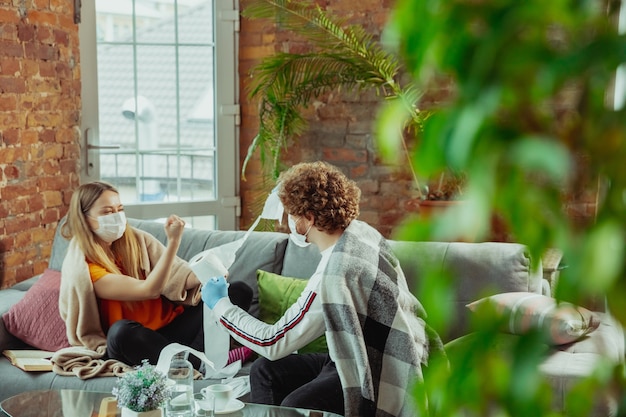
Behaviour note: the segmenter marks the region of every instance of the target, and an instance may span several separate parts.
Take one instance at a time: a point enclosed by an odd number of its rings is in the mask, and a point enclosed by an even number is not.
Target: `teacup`
[[[207,398],[214,397],[215,410],[218,411],[225,409],[234,396],[233,388],[229,385],[225,384],[214,384],[201,389],[201,391]]]

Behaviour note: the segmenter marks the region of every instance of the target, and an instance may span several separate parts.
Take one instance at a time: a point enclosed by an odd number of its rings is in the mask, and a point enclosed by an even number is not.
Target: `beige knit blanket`
[[[84,253],[79,247],[75,239],[71,239],[62,267],[59,306],[60,313],[66,325],[67,336],[71,346],[57,351],[52,358],[54,372],[61,375],[74,375],[82,379],[86,379],[98,376],[118,376],[133,368],[123,363],[112,359],[103,360],[106,350],[106,336],[102,328],[97,299],[93,287]],[[161,294],[172,301],[188,305],[196,305],[200,300],[200,285],[189,292],[185,287],[188,275],[193,274],[186,261],[176,258],[171,275]],[[140,241],[141,251],[141,266],[147,276],[166,248],[158,240],[148,233],[134,228]]]

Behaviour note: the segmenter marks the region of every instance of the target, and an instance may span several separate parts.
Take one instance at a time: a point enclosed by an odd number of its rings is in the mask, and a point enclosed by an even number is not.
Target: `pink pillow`
[[[35,348],[43,350],[54,351],[70,346],[66,334],[66,326],[60,315],[58,303],[59,297],[61,272],[50,269],[46,269],[40,278],[26,293],[22,299],[14,305],[2,317],[6,329],[15,336]]]

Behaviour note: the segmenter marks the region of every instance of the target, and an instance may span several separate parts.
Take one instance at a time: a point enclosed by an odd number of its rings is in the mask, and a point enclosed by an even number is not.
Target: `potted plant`
[[[417,212],[422,217],[429,218],[434,214],[440,213],[447,208],[463,203],[464,192],[467,181],[465,173],[459,173],[446,169],[426,182],[423,188],[416,198],[409,200],[405,206],[408,212]]]
[[[277,178],[281,170],[281,155],[307,127],[303,111],[313,99],[336,90],[353,91],[374,90],[387,101],[393,101],[403,108],[402,151],[408,159],[410,142],[421,129],[421,125],[427,114],[416,105],[421,94],[417,82],[406,75],[396,53],[385,48],[359,25],[346,25],[313,2],[293,0],[247,0],[243,3],[242,16],[252,19],[273,19],[278,27],[295,33],[305,39],[312,48],[308,53],[278,53],[262,60],[252,71],[250,97],[259,100],[259,131],[249,148],[242,167],[242,178],[244,178],[247,165],[255,153],[259,151],[262,166],[273,179]],[[410,159],[406,160],[416,182],[416,189],[419,194],[421,187]],[[381,152],[396,151],[382,148]]]
[[[457,205],[466,182],[466,175],[451,168],[436,172],[428,172],[427,164],[415,165],[411,151],[420,140],[424,121],[431,116],[431,111],[422,110],[418,105],[423,92],[417,79],[408,75],[399,57],[398,51],[386,48],[359,25],[345,25],[342,21],[311,1],[275,0],[247,0],[243,5],[242,16],[252,19],[273,19],[278,27],[292,32],[302,37],[311,47],[311,51],[294,53],[281,52],[265,58],[253,68],[249,93],[251,98],[259,100],[259,130],[250,146],[242,167],[243,180],[248,163],[258,151],[265,177],[273,180],[277,179],[281,170],[281,154],[294,144],[307,127],[304,110],[313,100],[336,90],[349,91],[375,90],[396,111],[379,115],[383,120],[390,113],[394,122],[394,141],[379,142],[378,151],[384,160],[391,161],[409,174],[413,181],[412,196],[404,204],[405,211],[418,213],[422,218],[427,219],[451,205]],[[389,132],[375,130],[374,135],[389,138]],[[262,183],[274,183],[264,179]]]
[[[155,365],[151,365],[145,359],[140,366],[136,367],[134,371],[128,372],[119,378],[112,392],[117,401],[118,406],[122,411],[122,417],[162,417],[162,407],[168,399],[170,395],[170,389],[166,375],[156,369]]]

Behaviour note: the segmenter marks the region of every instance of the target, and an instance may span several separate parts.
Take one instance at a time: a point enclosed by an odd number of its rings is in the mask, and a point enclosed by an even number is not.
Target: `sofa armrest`
[[[545,280],[549,283],[550,293],[543,295],[550,295],[555,296],[558,283],[561,271],[566,269],[568,267],[567,263],[563,258],[563,253],[561,250],[554,248],[550,248],[542,255],[542,267],[544,280]],[[602,296],[588,296],[581,300],[564,300],[573,302],[590,310],[598,312],[607,312],[606,298]]]
[[[555,248],[551,248],[546,250],[542,257],[542,268],[543,278],[549,283],[551,291],[553,292],[558,276],[560,270],[560,266],[563,254],[561,250]]]

